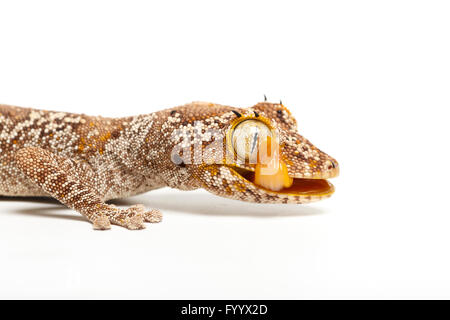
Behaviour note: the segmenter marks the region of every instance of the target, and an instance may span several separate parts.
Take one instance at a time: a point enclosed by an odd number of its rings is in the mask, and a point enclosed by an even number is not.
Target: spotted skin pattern
[[[338,166],[335,160],[315,147],[297,132],[297,124],[288,109],[281,104],[263,102],[246,109],[202,102],[193,103],[149,114],[120,118],[111,118],[0,105],[0,196],[49,196],[76,210],[93,223],[94,229],[107,230],[114,224],[133,230],[145,228],[144,222],[161,222],[162,216],[158,209],[147,210],[141,204],[125,209],[118,208],[105,201],[139,194],[166,186],[183,190],[203,188],[219,196],[240,200],[261,203],[304,203],[319,200],[330,195],[295,195],[281,194],[260,188],[239,174],[236,167],[252,171],[254,167],[234,159],[226,143],[226,136],[237,117],[236,112],[244,117],[265,119],[276,130],[280,143],[282,156],[287,164],[289,175],[296,178],[325,179],[337,176]]]

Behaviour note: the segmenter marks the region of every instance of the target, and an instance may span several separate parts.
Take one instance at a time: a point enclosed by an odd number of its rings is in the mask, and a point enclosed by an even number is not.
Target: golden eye
[[[251,163],[256,163],[257,159],[259,141],[261,141],[269,136],[272,137],[272,131],[266,124],[261,121],[257,120],[253,120],[245,120],[240,123],[235,127],[231,137],[232,143],[233,148],[236,153],[238,157],[244,160],[250,160]]]

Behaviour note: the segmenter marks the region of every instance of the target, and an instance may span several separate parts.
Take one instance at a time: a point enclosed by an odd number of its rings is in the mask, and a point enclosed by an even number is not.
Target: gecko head
[[[195,129],[189,146],[190,158],[201,155],[201,159],[196,159],[186,166],[192,185],[203,188],[216,195],[239,200],[262,203],[305,203],[320,200],[331,196],[334,192],[334,187],[327,179],[335,177],[339,174],[339,167],[336,160],[320,150],[298,133],[296,120],[288,109],[282,104],[263,102],[246,109],[228,107],[219,105],[195,103],[191,111],[200,107],[201,118],[195,115],[196,123],[190,126]]]

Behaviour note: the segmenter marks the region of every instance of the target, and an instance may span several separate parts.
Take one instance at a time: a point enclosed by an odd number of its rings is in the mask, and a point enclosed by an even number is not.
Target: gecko
[[[112,224],[132,230],[145,229],[145,222],[156,223],[162,221],[162,213],[157,209],[147,209],[139,203],[126,208],[115,207],[109,200],[141,194],[158,188],[169,187],[181,190],[191,190],[202,188],[216,195],[237,200],[259,203],[306,203],[330,197],[334,192],[334,187],[327,179],[338,176],[339,166],[335,159],[318,149],[298,132],[296,119],[283,103],[272,103],[265,101],[246,108],[238,108],[209,102],[195,102],[153,113],[117,118],[0,105],[0,195],[18,197],[51,197],[82,214],[98,230],[109,230]],[[275,164],[278,171],[272,176],[262,175],[259,160],[261,144],[256,142],[264,139],[277,142],[272,153],[279,156]]]

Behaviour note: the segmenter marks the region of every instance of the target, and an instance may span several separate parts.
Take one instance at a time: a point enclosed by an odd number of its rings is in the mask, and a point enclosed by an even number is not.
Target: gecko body
[[[164,187],[170,187],[185,190],[203,188],[217,195],[238,200],[262,203],[305,203],[329,197],[335,189],[326,179],[336,176],[339,170],[337,161],[315,147],[297,132],[297,124],[288,109],[281,104],[263,102],[246,109],[201,102],[193,103],[149,114],[119,118],[112,118],[0,105],[0,196],[49,196],[74,209],[91,221],[95,229],[109,229],[111,223],[131,229],[141,229],[145,226],[144,222],[160,222],[162,217],[157,209],[146,210],[141,204],[126,209],[118,208],[106,201],[138,194]],[[236,154],[236,143],[243,143],[243,138],[233,137],[234,131],[247,120],[257,121],[259,127],[263,125],[279,140],[282,156],[287,165],[287,169],[294,182],[293,186],[280,191],[269,190],[252,183],[255,166]],[[255,146],[253,139],[252,152]]]

